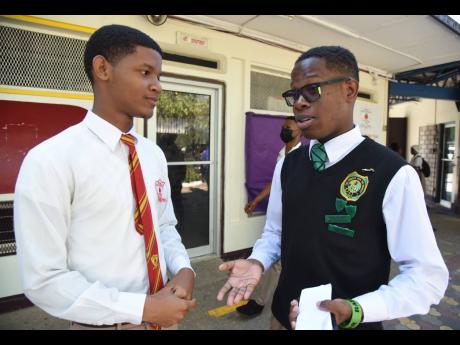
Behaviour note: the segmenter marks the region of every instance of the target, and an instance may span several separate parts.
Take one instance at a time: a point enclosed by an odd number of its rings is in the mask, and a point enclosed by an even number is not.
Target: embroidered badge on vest
[[[332,224],[330,223],[350,223],[355,215],[357,210],[357,206],[353,205],[348,205],[347,201],[340,198],[336,198],[335,204],[336,210],[339,213],[345,210],[345,214],[325,215],[325,223],[328,224],[328,230],[334,232],[350,237],[354,237],[355,231],[352,229]]]
[[[368,184],[368,177],[359,174],[355,171],[351,172],[353,173],[348,174],[341,184],[340,189],[340,193],[347,201],[351,201],[356,202],[365,192],[367,188]]]
[[[155,188],[157,193],[158,201],[161,202],[166,202],[167,200],[167,199],[163,197],[163,188],[165,184],[165,182],[160,179],[155,181]]]

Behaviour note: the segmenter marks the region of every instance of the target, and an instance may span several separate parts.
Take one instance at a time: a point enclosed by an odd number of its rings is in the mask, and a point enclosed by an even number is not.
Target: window
[[[273,111],[291,114],[293,109],[287,105],[284,99],[281,95],[284,91],[290,89],[290,78],[278,76],[266,73],[263,73],[255,71],[251,71],[250,100],[250,105],[251,109],[256,109]]]

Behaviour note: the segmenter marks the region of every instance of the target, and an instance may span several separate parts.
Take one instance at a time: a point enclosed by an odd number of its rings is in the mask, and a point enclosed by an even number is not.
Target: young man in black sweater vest
[[[249,297],[260,280],[262,273],[281,257],[282,271],[272,304],[272,329],[294,329],[298,311],[298,300],[302,289],[332,283],[332,300],[321,301],[318,307],[333,314],[339,328],[382,329],[381,321],[428,312],[432,304],[438,304],[448,285],[448,272],[437,245],[427,213],[421,185],[415,170],[395,153],[370,139],[363,137],[358,126],[353,124],[353,109],[359,86],[359,69],[354,55],[346,49],[334,45],[310,49],[299,57],[291,73],[291,89],[282,94],[292,108],[303,135],[311,140],[310,145],[300,148],[279,162],[275,169],[264,231],[247,260],[239,260],[223,263],[218,269],[232,273],[216,297],[221,301],[228,291],[227,305],[231,305]],[[400,265],[400,273],[388,283],[391,258]]]

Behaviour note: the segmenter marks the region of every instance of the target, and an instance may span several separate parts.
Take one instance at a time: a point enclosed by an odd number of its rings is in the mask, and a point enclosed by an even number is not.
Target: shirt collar
[[[356,146],[363,138],[360,130],[358,125],[355,125],[351,130],[327,141],[324,145],[328,158],[328,162],[331,164],[335,163],[348,152],[350,147]],[[318,143],[318,140],[314,139],[310,140],[309,154],[311,149],[314,144]]]
[[[111,151],[114,151],[120,141],[121,136],[123,132],[119,130],[119,129],[90,110],[89,109],[83,122],[95,135],[109,147]],[[137,141],[137,137],[133,126],[128,133],[133,135]]]
[[[293,147],[291,148],[290,152],[298,148],[302,145],[302,142],[300,141],[299,140],[298,144],[297,144]]]

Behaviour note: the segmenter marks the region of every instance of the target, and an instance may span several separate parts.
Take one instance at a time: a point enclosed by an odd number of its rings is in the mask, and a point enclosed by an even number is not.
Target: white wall
[[[260,235],[265,220],[264,216],[248,218],[243,210],[246,200],[245,182],[244,141],[245,119],[244,113],[250,109],[250,76],[251,64],[272,69],[289,74],[295,60],[301,54],[232,35],[210,30],[202,27],[169,18],[165,24],[157,27],[151,24],[142,16],[95,16],[47,15],[41,17],[53,20],[95,28],[108,24],[115,23],[132,26],[145,32],[155,39],[162,47],[205,58],[220,56],[224,62],[224,67],[222,71],[211,71],[200,68],[185,66],[167,61],[163,61],[163,72],[168,72],[186,76],[206,78],[224,82],[226,86],[226,102],[224,106],[226,116],[225,123],[225,162],[224,173],[225,177],[224,194],[224,245],[223,252],[229,252],[251,247]],[[387,103],[387,80],[380,77],[373,77],[365,73],[360,73],[362,90],[373,93],[375,103],[371,104],[379,108],[383,116],[382,123],[386,123]],[[182,32],[208,38],[208,48],[198,48],[180,45],[176,43],[177,32]],[[64,31],[69,36],[69,30],[52,29],[57,33]]]
[[[383,145],[386,145],[386,131],[384,130],[387,120],[387,112],[388,104],[387,99],[388,81],[389,80],[365,73],[360,73],[360,92],[371,94],[371,100],[369,100],[358,98],[354,110],[354,123],[360,126],[361,132]]]
[[[436,124],[455,122],[456,126],[456,133],[455,131],[457,146],[456,148],[458,156],[458,141],[459,143],[458,131],[460,118],[460,114],[456,108],[455,102],[451,101],[428,99],[420,99],[420,102],[407,102],[396,105],[390,107],[389,116],[392,117],[407,117],[408,121],[407,142],[407,147],[406,158],[410,158],[410,146],[418,144],[419,138],[419,127]]]
[[[407,117],[407,142],[406,159],[411,159],[410,147],[419,143],[419,127],[430,125],[448,123],[455,123],[455,133],[456,151],[455,156],[459,156],[460,152],[460,140],[459,136],[460,114],[456,107],[455,102],[443,100],[425,99],[420,99],[420,102],[406,102],[390,107],[389,117]],[[455,163],[454,172],[453,199],[455,201],[459,182],[457,178],[458,160]]]
[[[22,282],[21,284],[19,273],[19,266],[17,260],[17,256],[15,255],[13,256],[6,256],[0,257],[0,275],[1,279],[0,290],[0,298],[21,294],[23,293]]]
[[[410,147],[413,145],[419,144],[419,127],[435,124],[435,105],[436,101],[431,99],[421,99],[421,102],[406,102],[390,107],[389,117],[407,117],[407,140],[406,159],[410,159]]]

